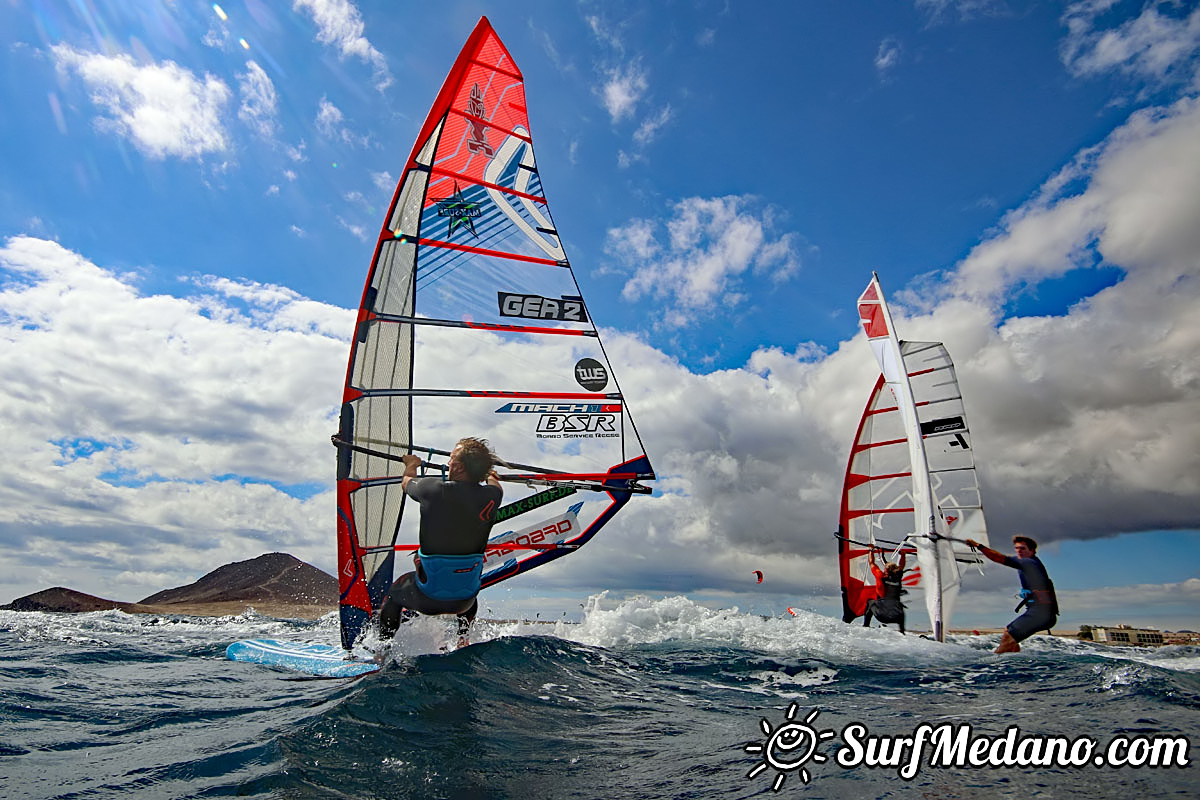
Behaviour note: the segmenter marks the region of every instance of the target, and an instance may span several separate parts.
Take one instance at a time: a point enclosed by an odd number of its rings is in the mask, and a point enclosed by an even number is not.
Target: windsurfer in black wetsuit
[[[380,611],[380,633],[383,638],[392,638],[400,624],[419,614],[437,615],[453,614],[457,615],[460,645],[466,644],[467,633],[478,609],[476,596],[479,591],[486,544],[503,492],[493,467],[494,458],[486,440],[466,438],[459,441],[451,453],[447,466],[448,480],[444,481],[439,477],[416,478],[421,459],[414,455],[404,455],[403,492],[421,505],[419,549],[414,557],[416,569],[397,579]]]
[[[869,627],[873,615],[881,623],[898,623],[900,633],[905,634],[905,607],[901,600],[901,596],[905,591],[901,583],[905,565],[905,555],[901,554],[899,563],[888,563],[885,570],[880,570],[875,561],[875,549],[870,552],[871,569],[879,592],[878,597],[868,600],[864,614],[864,627]]]
[[[1043,564],[1036,556],[1037,543],[1030,538],[1022,535],[1015,535],[1012,539],[1016,556],[1007,556],[971,539],[965,540],[968,545],[977,549],[990,560],[1019,570],[1022,600],[1016,610],[1026,609],[1024,613],[1009,623],[995,653],[1020,652],[1020,642],[1041,630],[1049,631],[1056,622],[1059,611],[1053,584]]]

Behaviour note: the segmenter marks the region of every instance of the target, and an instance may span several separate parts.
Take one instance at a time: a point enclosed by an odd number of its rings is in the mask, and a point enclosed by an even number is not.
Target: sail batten
[[[611,521],[634,495],[649,493],[654,474],[552,219],[534,152],[522,74],[486,18],[477,25],[444,82],[404,164],[368,270],[350,353],[338,431],[338,556],[342,642],[349,648],[369,623],[416,543],[419,514],[402,493],[403,454],[448,453],[462,436],[486,437],[510,467],[499,466],[507,502],[527,510],[527,525],[511,530],[498,522],[484,567],[483,586],[490,586],[577,551]],[[553,469],[529,468],[518,462],[550,463]],[[429,463],[424,470],[439,476],[443,468]]]

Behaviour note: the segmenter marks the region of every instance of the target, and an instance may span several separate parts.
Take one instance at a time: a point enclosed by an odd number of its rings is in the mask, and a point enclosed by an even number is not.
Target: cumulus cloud
[[[1063,16],[1069,32],[1061,47],[1061,56],[1064,64],[1074,75],[1085,76],[1117,70],[1142,79],[1159,82],[1176,78],[1187,79],[1195,77],[1197,66],[1200,62],[1200,8],[1193,9],[1185,16],[1173,16],[1163,11],[1176,9],[1175,5],[1148,3],[1140,15],[1123,23],[1115,29],[1106,29],[1097,24],[1111,3],[1077,2],[1069,6]]]
[[[895,322],[904,339],[944,341],[954,358],[972,427],[990,527],[999,540],[1021,529],[1047,542],[1101,538],[1120,533],[1200,526],[1200,337],[1200,107],[1191,97],[1166,107],[1141,110],[1099,145],[1080,154],[949,273],[892,293]],[[759,350],[742,367],[698,375],[636,338],[609,334],[605,343],[658,473],[660,495],[630,505],[612,531],[588,546],[593,561],[564,559],[543,579],[568,584],[591,580],[628,591],[734,592],[750,569],[765,569],[775,589],[821,600],[837,594],[832,542],[847,448],[876,372],[862,334],[827,354],[806,346],[793,351]],[[609,233],[608,249],[635,263],[666,265],[633,287],[632,294],[658,293],[681,309],[689,292],[683,270],[670,267],[699,224],[680,224],[673,238],[654,220],[639,220]],[[1006,317],[1006,304],[1014,293],[1095,264],[1119,268],[1124,277],[1056,316]],[[1175,599],[1183,586],[1136,587],[1131,594]],[[993,571],[970,585],[993,592],[1012,575]],[[963,599],[964,614],[980,599],[970,590]]]
[[[373,185],[381,191],[390,194],[396,189],[397,179],[386,170],[381,172],[371,172],[371,178]]]
[[[143,593],[194,579],[198,560],[213,565],[282,548],[328,569],[332,559],[331,430],[353,312],[312,302],[289,289],[211,276],[196,276],[181,297],[141,294],[136,282],[47,240],[18,236],[1,249],[0,332],[0,425],[12,456],[0,463],[0,534],[35,590],[71,574],[95,576],[78,587],[103,594],[115,574],[156,576]],[[902,288],[888,282],[898,329],[906,339],[943,340],[954,358],[969,415],[991,529],[997,538],[1022,528],[1046,543],[1200,524],[1200,325],[1200,103],[1188,99],[1142,111],[1063,168],[950,271]],[[801,597],[837,595],[832,537],[849,443],[877,371],[861,333],[826,353],[809,345],[756,351],[741,367],[696,373],[635,336],[604,329],[605,347],[659,477],[656,496],[636,498],[585,550],[533,572],[537,587],[731,594],[744,588],[752,569],[767,571],[772,588]],[[668,317],[710,313],[791,275],[798,263],[794,241],[749,197],[683,199],[665,220],[635,219],[608,234],[607,250],[629,277],[629,299],[656,299]],[[1097,265],[1120,272],[1121,279],[1055,316],[1009,316],[1012,294]]]
[[[129,55],[110,56],[85,52],[61,44],[51,47],[58,69],[78,75],[89,88],[93,102],[107,113],[96,119],[97,127],[128,139],[144,154],[157,160],[172,156],[196,160],[206,154],[224,151],[229,146],[221,115],[232,94],[228,86],[218,78],[207,74],[202,78],[171,61],[139,66]]]
[[[614,123],[632,115],[648,88],[648,74],[635,62],[610,71],[605,82],[599,91],[604,105]]]
[[[794,233],[774,235],[771,209],[755,210],[753,198],[732,196],[721,198],[689,198],[674,205],[674,215],[665,223],[666,241],[658,242],[658,223],[652,220],[634,220],[609,232],[605,250],[633,273],[622,293],[629,301],[648,296],[673,301],[666,317],[668,324],[680,326],[698,322],[699,315],[714,312],[718,306],[736,305],[746,298],[744,278],[745,272],[775,282],[787,279],[799,269]]]
[[[213,566],[273,549],[294,550],[301,558],[328,562],[328,542],[319,533],[334,513],[327,438],[335,423],[332,402],[339,392],[338,361],[344,361],[352,313],[311,301],[281,287],[199,276],[186,297],[141,294],[132,276],[115,274],[50,241],[16,236],[0,250],[0,338],[0,369],[6,377],[0,393],[0,426],[15,457],[2,465],[0,533],[8,551],[55,555],[56,585],[69,573],[93,578],[83,589],[112,591],[97,574],[169,572],[177,583],[195,580],[198,553],[213,551]],[[125,586],[139,598],[163,586]]]
[[[277,126],[276,119],[278,103],[275,87],[266,72],[253,60],[247,62],[247,71],[239,76],[239,89],[242,99],[238,114],[239,118],[253,129],[261,136],[270,139],[274,134]]]
[[[365,36],[365,24],[357,7],[348,0],[295,0],[293,9],[307,12],[318,26],[317,38],[321,43],[335,47],[342,58],[357,57],[373,67],[376,88],[381,91],[387,88],[393,81],[387,66],[386,58],[377,50]]]

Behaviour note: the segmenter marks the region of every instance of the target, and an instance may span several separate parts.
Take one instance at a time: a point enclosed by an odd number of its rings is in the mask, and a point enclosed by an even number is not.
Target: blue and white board
[[[234,642],[227,647],[226,654],[230,660],[277,666],[322,677],[352,677],[380,670],[380,664],[352,659],[342,647],[261,639]]]

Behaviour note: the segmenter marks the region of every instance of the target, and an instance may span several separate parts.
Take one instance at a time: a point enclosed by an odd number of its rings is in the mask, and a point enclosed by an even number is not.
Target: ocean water
[[[956,637],[944,645],[891,630],[862,628],[814,614],[770,618],[702,607],[683,597],[606,602],[597,597],[580,624],[478,623],[471,646],[441,653],[450,636],[448,624],[429,618],[404,627],[382,671],[357,679],[306,679],[274,668],[225,661],[225,645],[244,637],[337,643],[334,614],[311,623],[249,614],[225,618],[0,612],[0,798],[563,798],[1198,797],[1200,789],[1200,647],[1129,650],[1038,636],[1017,656],[993,656],[998,637]],[[959,766],[929,763],[929,750],[907,781],[898,764],[842,766],[838,755],[855,753],[845,731],[857,722],[862,753],[869,738],[906,737],[923,724],[998,742],[1015,725],[1021,737],[1094,738],[1102,750],[1115,737],[1186,737],[1188,766]]]

